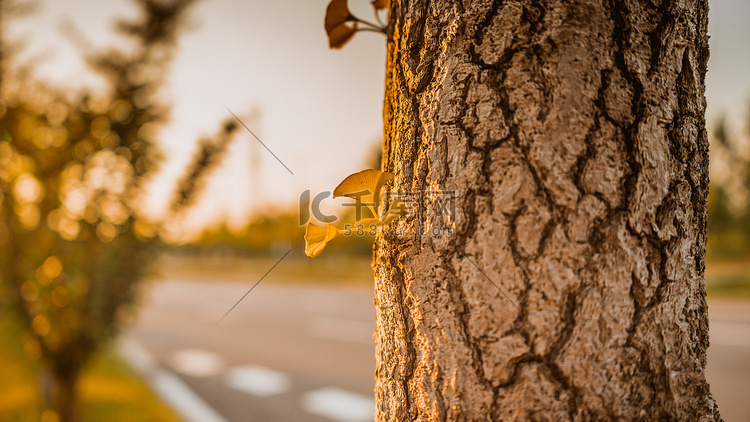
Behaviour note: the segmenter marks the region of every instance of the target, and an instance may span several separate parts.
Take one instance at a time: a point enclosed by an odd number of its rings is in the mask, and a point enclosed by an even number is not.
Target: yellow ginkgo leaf
[[[371,210],[374,216],[378,216],[377,210],[380,198],[380,191],[383,185],[389,180],[394,178],[393,174],[387,173],[374,169],[367,169],[351,175],[344,179],[333,191],[333,198],[343,196],[359,200]]]
[[[309,222],[308,222],[304,238],[305,240],[305,254],[310,257],[313,258],[319,255],[323,250],[328,242],[340,234],[341,234],[341,231],[331,224],[327,222],[326,227],[321,227]]]
[[[401,200],[396,199],[391,205],[386,214],[382,220],[382,224],[387,225],[389,224],[394,220],[404,215],[405,211],[406,211],[406,207],[405,203]]]
[[[312,258],[317,257],[323,250],[328,242],[340,234],[349,235],[355,233],[361,236],[363,232],[374,235],[378,227],[389,224],[396,219],[404,215],[406,210],[406,204],[401,200],[395,200],[381,219],[377,212],[381,188],[387,181],[393,179],[394,175],[373,169],[367,169],[346,177],[334,190],[333,198],[343,196],[356,199],[359,205],[365,205],[369,207],[375,218],[361,218],[353,224],[348,224],[343,232],[328,222],[324,228],[308,222],[305,235],[305,254]]]

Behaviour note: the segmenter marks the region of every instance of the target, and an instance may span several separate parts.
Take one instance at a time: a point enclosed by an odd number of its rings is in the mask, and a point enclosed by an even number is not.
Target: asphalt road
[[[239,283],[193,281],[170,280],[153,284],[135,324],[125,337],[124,352],[151,380],[155,388],[187,415],[187,420],[204,422],[345,421],[371,421],[374,409],[373,392],[374,354],[373,347],[374,315],[371,289],[362,287],[277,284],[270,280],[261,284],[219,323],[223,315],[246,293],[250,285]],[[750,391],[750,302],[711,301],[710,305],[711,341],[707,373],[712,390],[726,421],[750,421],[750,403],[747,396]]]

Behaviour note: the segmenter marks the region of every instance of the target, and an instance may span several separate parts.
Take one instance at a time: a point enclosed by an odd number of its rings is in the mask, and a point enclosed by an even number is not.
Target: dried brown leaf
[[[328,34],[329,40],[329,47],[332,48],[337,49],[341,48],[353,37],[357,30],[357,25],[355,22],[353,26],[341,25],[336,28]]]
[[[390,4],[390,0],[373,0],[371,3],[373,7],[377,10],[384,10],[389,9]]]
[[[348,26],[347,22],[355,20],[348,8],[347,0],[332,0],[329,4],[326,11],[324,26],[329,40],[329,47],[337,49],[343,47],[354,35],[357,30],[357,21]]]
[[[352,18],[352,16],[348,8],[348,4],[347,0],[332,0],[327,7],[325,18],[325,31],[329,34],[336,28],[344,24]]]

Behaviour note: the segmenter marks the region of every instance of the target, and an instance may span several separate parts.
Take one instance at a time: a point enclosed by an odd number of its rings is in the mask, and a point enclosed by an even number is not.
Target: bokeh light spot
[[[65,287],[61,286],[57,286],[52,292],[51,297],[52,303],[56,306],[61,308],[66,306],[69,302],[69,296],[68,291]]]
[[[51,325],[49,319],[44,315],[37,315],[32,322],[32,327],[34,331],[41,336],[45,336],[50,333]]]
[[[27,230],[31,230],[35,229],[39,222],[40,214],[38,208],[35,204],[25,204],[15,207],[14,207],[17,214],[18,219],[21,223]]]
[[[101,241],[106,243],[112,241],[117,235],[117,229],[114,225],[110,223],[105,221],[100,223],[97,227],[96,232],[97,236]]]
[[[60,102],[53,102],[48,106],[45,114],[48,122],[53,126],[57,126],[63,123],[68,115],[68,111],[66,105]]]
[[[90,130],[93,135],[98,138],[103,138],[109,134],[110,128],[110,121],[107,117],[103,116],[99,116],[92,121],[91,125]]]
[[[52,255],[46,259],[42,267],[45,274],[48,278],[53,279],[57,277],[61,274],[63,268],[61,260],[56,256]]]
[[[41,198],[43,193],[43,189],[39,181],[35,177],[28,173],[23,173],[17,177],[13,187],[13,192],[14,196],[18,202],[27,203],[37,203]]]
[[[24,300],[28,302],[32,302],[36,300],[38,296],[38,288],[37,283],[31,280],[26,280],[21,286],[20,290],[21,296]]]

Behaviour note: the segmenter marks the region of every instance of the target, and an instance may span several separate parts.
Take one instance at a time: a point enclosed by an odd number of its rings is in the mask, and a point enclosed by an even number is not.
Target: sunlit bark
[[[706,1],[514,1],[392,1],[386,69],[384,170],[395,174],[392,190],[456,192],[455,213],[434,219],[434,203],[425,200],[415,215],[396,221],[393,236],[379,236],[375,252],[377,333],[377,421],[450,420],[719,420],[719,414],[704,375],[709,337],[704,282],[708,146],[705,124],[704,79],[708,55]],[[448,221],[455,236],[430,231],[440,221]]]

